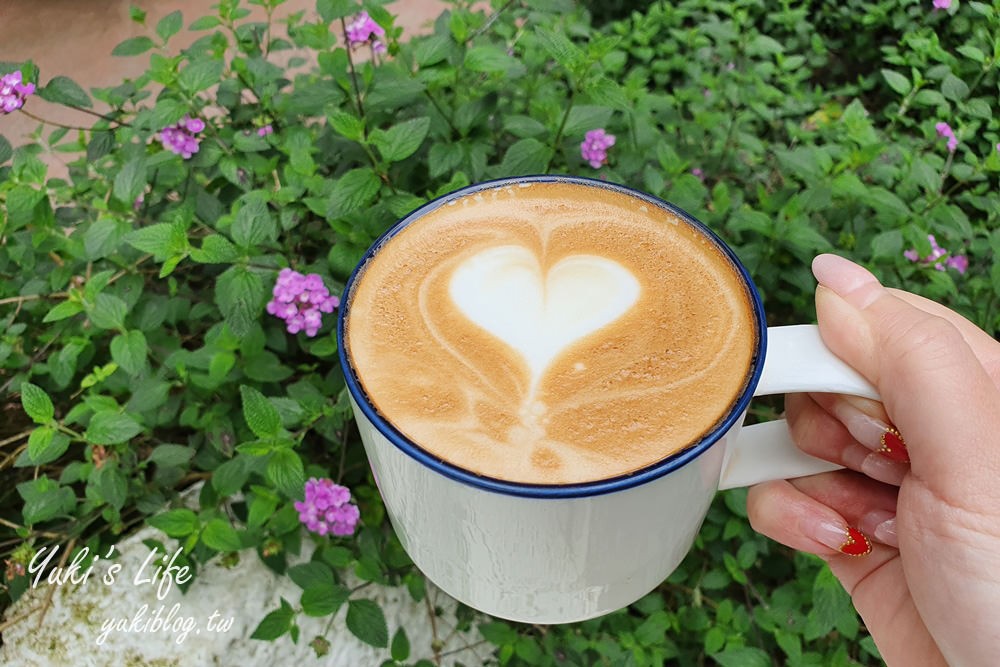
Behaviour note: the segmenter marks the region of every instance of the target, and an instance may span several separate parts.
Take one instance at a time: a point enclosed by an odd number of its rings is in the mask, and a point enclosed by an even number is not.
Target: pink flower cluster
[[[263,137],[273,134],[274,130],[273,126],[271,124],[267,124],[267,125],[260,127],[257,131],[258,136]]]
[[[304,330],[308,337],[314,337],[322,325],[322,313],[332,313],[340,304],[339,297],[331,295],[318,274],[304,275],[291,269],[285,268],[280,271],[273,292],[273,298],[266,306],[266,312],[286,321],[286,330],[294,335]]]
[[[167,126],[160,131],[160,139],[164,148],[182,156],[184,159],[188,159],[199,150],[199,139],[195,136],[205,129],[205,122],[199,119],[186,116],[175,125]]]
[[[593,168],[597,169],[607,163],[607,150],[611,147],[615,145],[616,139],[615,135],[607,134],[603,128],[592,130],[587,132],[584,140],[581,144],[581,155]]]
[[[955,152],[958,144],[957,138],[949,124],[945,122],[938,122],[935,127],[938,136],[947,139],[947,147],[950,152]]]
[[[23,107],[24,102],[27,97],[35,92],[35,85],[31,82],[23,83],[22,74],[19,70],[0,77],[0,110],[5,114],[9,114]]]
[[[310,478],[305,485],[305,501],[295,501],[294,507],[299,513],[299,519],[310,531],[322,536],[329,534],[337,536],[348,536],[353,534],[360,516],[359,508],[351,502],[351,493],[346,487],[339,485],[328,479]]]
[[[913,262],[918,262],[924,265],[933,265],[934,270],[943,271],[947,268],[953,268],[961,274],[964,274],[968,268],[969,262],[967,257],[963,255],[950,255],[949,251],[939,246],[936,241],[934,235],[928,235],[928,239],[931,245],[931,253],[925,257],[920,257],[918,251],[914,249],[907,250],[903,253],[905,258]]]
[[[373,50],[379,53],[386,51],[386,46],[377,38],[384,36],[385,30],[369,16],[368,12],[362,11],[346,28],[350,48],[361,46],[371,41]]]
[[[951,6],[951,0],[933,0],[932,4],[935,11],[942,10],[948,10]]]

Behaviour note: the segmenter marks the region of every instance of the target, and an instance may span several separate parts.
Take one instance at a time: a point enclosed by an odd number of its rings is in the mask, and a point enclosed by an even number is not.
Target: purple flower
[[[294,508],[299,514],[299,519],[310,531],[323,536],[330,534],[337,536],[348,536],[353,534],[360,516],[359,508],[352,503],[349,489],[335,483],[329,479],[310,478],[305,485],[305,501],[295,501]]]
[[[160,133],[160,139],[164,148],[182,156],[184,159],[188,159],[199,150],[199,140],[195,135],[203,131],[205,127],[205,122],[199,119],[186,116],[176,124],[163,128]]]
[[[947,249],[940,247],[933,235],[928,235],[928,239],[931,245],[931,253],[925,257],[921,257],[916,249],[907,249],[903,254],[906,259],[912,262],[918,262],[925,266],[932,266],[935,270],[944,271],[948,268],[953,268],[961,274],[964,274],[968,268],[969,263],[967,257],[963,255],[951,255]]]
[[[32,83],[23,83],[22,74],[19,70],[7,74],[0,77],[0,112],[7,114],[11,113],[23,107],[26,97],[35,93],[35,85]]]
[[[700,180],[704,182],[705,178],[704,171],[700,168],[696,167],[691,170],[691,174],[698,178]]]
[[[935,127],[938,136],[947,139],[947,147],[949,151],[953,153],[956,149],[958,144],[958,140],[949,124],[945,122],[938,122]]]
[[[366,11],[362,11],[351,23],[347,25],[347,35],[349,46],[354,47],[360,46],[372,40],[373,49],[377,52],[384,52],[387,48],[377,38],[385,35],[384,29],[370,17]]]
[[[946,10],[950,8],[951,4],[951,0],[933,0],[933,7],[935,11],[942,10]]]
[[[266,306],[266,312],[286,321],[286,330],[290,333],[295,334],[304,331],[308,337],[315,337],[322,325],[322,314],[331,312],[340,305],[339,297],[331,295],[325,286],[321,277],[317,274],[304,275],[287,267],[280,271],[273,290],[273,298]]]
[[[593,168],[597,169],[607,163],[607,149],[615,145],[616,137],[607,133],[603,128],[592,130],[587,132],[584,140],[581,144],[581,155]]]
[[[257,130],[257,134],[261,137],[264,137],[270,135],[274,132],[273,126],[271,124],[267,124]]]

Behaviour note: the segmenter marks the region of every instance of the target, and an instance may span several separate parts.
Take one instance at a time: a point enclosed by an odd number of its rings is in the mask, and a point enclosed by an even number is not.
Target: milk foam
[[[468,318],[521,354],[531,369],[531,393],[525,400],[530,403],[539,380],[554,358],[578,340],[616,320],[637,302],[640,292],[639,282],[630,272],[615,261],[594,255],[574,255],[561,259],[543,275],[535,253],[522,246],[507,245],[486,249],[464,260],[455,270],[449,283],[449,292],[453,301]]]
[[[599,187],[565,183],[535,183],[513,187],[494,187],[453,201],[421,216],[384,244],[364,268],[348,296],[345,348],[370,403],[397,429],[431,454],[476,474],[524,483],[555,484],[586,482],[632,473],[692,444],[726,415],[745,385],[756,346],[755,319],[746,286],[732,263],[704,233],[669,212],[634,197]]]

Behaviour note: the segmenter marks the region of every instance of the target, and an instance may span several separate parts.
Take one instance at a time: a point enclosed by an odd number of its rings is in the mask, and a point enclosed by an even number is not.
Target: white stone
[[[171,546],[158,531],[147,527],[117,544],[118,559],[110,562],[100,561],[85,584],[50,586],[44,579],[7,610],[6,619],[14,619],[40,607],[52,587],[55,591],[40,628],[37,612],[6,627],[0,652],[0,665],[15,667],[83,667],[126,666],[187,667],[191,666],[294,667],[332,666],[343,667],[377,667],[390,658],[389,649],[376,649],[355,638],[345,626],[346,605],[331,619],[296,616],[301,632],[297,645],[286,635],[273,642],[249,639],[264,615],[280,606],[282,596],[297,609],[301,591],[288,577],[275,575],[252,551],[242,551],[239,565],[227,569],[214,560],[203,567],[185,595],[175,585],[160,601],[154,586],[133,584],[150,551],[141,541],[152,537]],[[441,665],[485,663],[491,651],[476,632],[454,632],[454,600],[428,584],[430,604],[414,601],[405,587],[389,588],[372,584],[358,594],[377,602],[386,614],[390,640],[398,627],[403,627],[411,644],[409,663],[423,657],[434,661],[433,641],[436,634],[440,641]],[[191,618],[199,627],[178,644],[179,633],[161,632],[111,631],[102,645],[96,644],[104,623],[115,618],[133,619],[143,605],[148,605],[147,620],[162,606],[161,618],[166,618],[174,605],[179,605],[172,619]],[[228,632],[208,632],[206,622],[218,610],[217,620],[234,619]],[[319,634],[330,642],[330,653],[319,659],[308,643]],[[116,563],[122,566],[111,585],[104,584],[100,578]],[[429,609],[436,606],[444,611],[431,625]]]

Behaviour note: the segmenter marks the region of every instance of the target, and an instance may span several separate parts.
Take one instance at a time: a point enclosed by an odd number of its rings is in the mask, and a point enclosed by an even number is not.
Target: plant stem
[[[70,295],[66,292],[55,292],[57,293],[45,294],[26,295],[1,299],[0,300],[0,305],[4,305],[14,303],[20,304],[29,301],[50,298],[65,298]]]
[[[552,161],[554,158],[559,145],[562,139],[565,128],[571,111],[573,107],[574,97],[574,89],[570,85],[566,107],[557,132],[551,145],[552,153],[545,167],[544,173],[548,174],[550,170]]]
[[[41,123],[69,130],[89,131],[91,128],[80,127],[82,126],[69,125],[45,119],[21,108],[20,113]]]
[[[0,447],[3,447],[7,445],[27,437],[32,433],[34,429],[31,429],[12,436],[0,441]]]
[[[359,116],[363,121],[365,118],[365,113],[359,84],[350,46],[350,40],[347,33],[346,20],[342,17],[340,20],[345,44],[347,45],[346,52],[349,66],[349,70],[355,95],[355,100]]]

